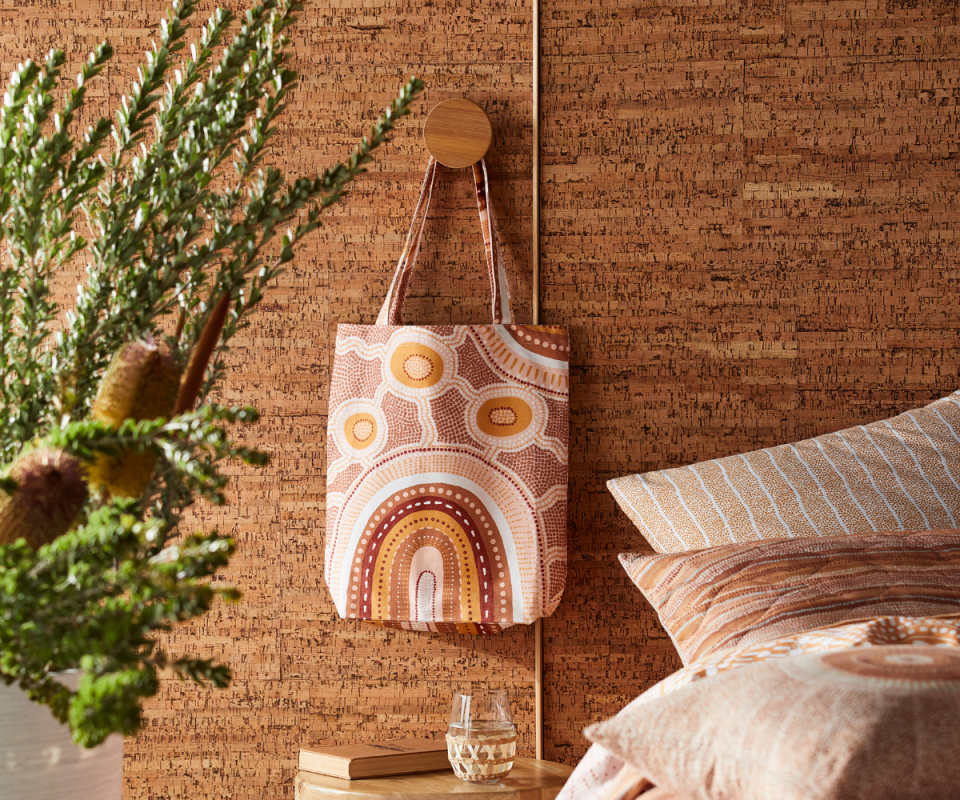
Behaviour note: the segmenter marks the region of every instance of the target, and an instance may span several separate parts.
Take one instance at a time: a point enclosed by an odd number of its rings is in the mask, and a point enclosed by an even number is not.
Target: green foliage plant
[[[73,89],[57,95],[65,54],[54,49],[42,65],[28,60],[13,72],[0,113],[0,498],[19,526],[30,525],[30,513],[10,504],[39,481],[72,474],[71,459],[88,471],[99,460],[144,453],[152,471],[143,494],[129,498],[98,485],[74,494],[79,511],[47,544],[21,536],[0,546],[0,680],[19,686],[71,728],[76,742],[92,747],[114,732],[133,734],[140,725],[142,700],[156,694],[161,671],[222,688],[231,680],[229,667],[200,658],[167,656],[157,635],[206,612],[217,598],[237,600],[236,590],[211,584],[211,577],[227,565],[236,545],[217,531],[185,532],[178,529],[184,513],[194,503],[224,504],[227,479],[221,468],[232,460],[262,467],[267,455],[234,440],[234,426],[258,421],[255,408],[220,406],[209,397],[226,370],[231,338],[249,324],[249,317],[302,240],[319,226],[321,212],[340,201],[423,87],[412,78],[344,163],[289,182],[263,159],[297,76],[289,67],[287,32],[303,4],[297,0],[264,0],[236,21],[231,13],[217,9],[188,48],[189,23],[198,6],[191,0],[174,3],[117,114],[77,131],[88,87],[112,56],[110,44],[101,44],[81,69]],[[111,361],[131,342],[145,342],[144,352],[160,348],[182,378],[175,406],[167,417],[114,419],[92,413]],[[59,309],[51,289],[58,270],[74,262],[87,268],[72,309]],[[57,673],[72,668],[81,672],[76,692],[58,682]]]

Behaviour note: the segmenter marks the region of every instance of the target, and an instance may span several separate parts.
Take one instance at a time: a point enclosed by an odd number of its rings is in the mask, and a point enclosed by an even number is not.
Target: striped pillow
[[[818,537],[905,530],[932,530],[960,525],[960,391],[927,406],[889,419],[794,443],[682,467],[615,479],[606,483],[618,503],[657,552],[666,553],[700,549],[723,544],[786,537]]]
[[[657,612],[685,664],[727,650],[819,628],[884,616],[960,616],[960,529],[931,532],[885,533],[823,538],[789,539],[722,546],[695,552],[663,555],[620,554],[625,570]]]

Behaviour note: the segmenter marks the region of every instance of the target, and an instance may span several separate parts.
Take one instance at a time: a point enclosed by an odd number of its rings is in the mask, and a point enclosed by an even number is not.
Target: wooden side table
[[[450,771],[367,779],[346,780],[300,771],[295,778],[296,800],[422,800],[442,800],[456,794],[456,800],[554,800],[572,771],[571,767],[551,762],[525,758],[517,758],[509,775],[495,784],[476,784],[462,781]]]

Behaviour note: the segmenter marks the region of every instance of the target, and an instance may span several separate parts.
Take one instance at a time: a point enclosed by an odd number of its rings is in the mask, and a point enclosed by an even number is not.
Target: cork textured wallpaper
[[[603,487],[608,478],[773,445],[898,413],[956,389],[960,358],[958,160],[960,153],[960,27],[957,3],[908,1],[552,0],[541,7],[541,322],[572,326],[568,589],[556,614],[545,622],[545,758],[572,764],[587,750],[581,731],[680,666],[672,644],[615,559],[617,552],[647,547]],[[531,316],[533,42],[530,3],[385,0],[308,3],[292,35],[299,80],[269,158],[290,177],[312,174],[345,155],[411,73],[424,78],[428,89],[391,144],[282,276],[235,347],[221,401],[257,405],[264,421],[244,434],[274,455],[268,469],[237,469],[226,508],[198,510],[191,524],[218,527],[236,537],[239,551],[224,579],[244,591],[244,599],[166,637],[169,650],[223,659],[234,667],[234,685],[222,693],[170,680],[148,705],[143,733],[126,743],[126,798],[291,799],[298,745],[442,732],[452,691],[469,681],[486,680],[511,690],[523,756],[534,752],[534,637],[528,627],[485,638],[390,631],[338,619],[323,580],[325,433],[332,346],[336,323],[373,323],[400,251],[428,159],[419,135],[427,112],[440,100],[463,95],[485,106],[495,128],[489,164],[517,318],[526,323]],[[2,1],[2,72],[59,45],[76,66],[102,38],[113,42],[118,56],[89,90],[105,111],[128,85],[166,7],[160,0]],[[490,319],[480,231],[469,171],[442,172],[406,321],[477,323]],[[65,298],[83,278],[79,271],[60,276]]]
[[[543,103],[543,318],[572,324],[570,562],[567,594],[556,615],[545,622],[547,758],[574,762],[585,750],[580,730],[589,722],[614,713],[641,689],[680,666],[675,651],[646,604],[620,574],[616,552],[650,548],[620,513],[603,484],[609,477],[678,465],[788,442],[900,413],[957,389],[960,261],[956,241],[960,220],[952,203],[958,190],[960,44],[956,5],[920,2],[610,3],[589,5],[550,2],[545,12]]]

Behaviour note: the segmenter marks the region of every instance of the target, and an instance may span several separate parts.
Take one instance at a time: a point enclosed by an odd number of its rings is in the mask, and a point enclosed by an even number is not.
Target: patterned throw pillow
[[[628,574],[654,608],[686,664],[732,648],[824,627],[884,616],[937,616],[960,615],[960,529],[934,532],[873,534],[812,539],[789,539],[722,546],[689,553],[657,555],[621,554],[620,559]]]
[[[674,693],[646,703],[633,704],[613,718],[585,730],[587,737],[620,757],[670,796],[705,800],[845,800],[879,798],[902,800],[956,800],[960,783],[960,759],[956,758],[960,732],[960,651],[932,646],[888,646],[811,654],[760,663],[703,680]]]
[[[922,408],[885,420],[794,443],[682,467],[613,479],[607,485],[617,502],[658,553],[681,552],[730,543],[787,537],[840,536],[879,531],[928,530],[960,526],[960,391]]]

